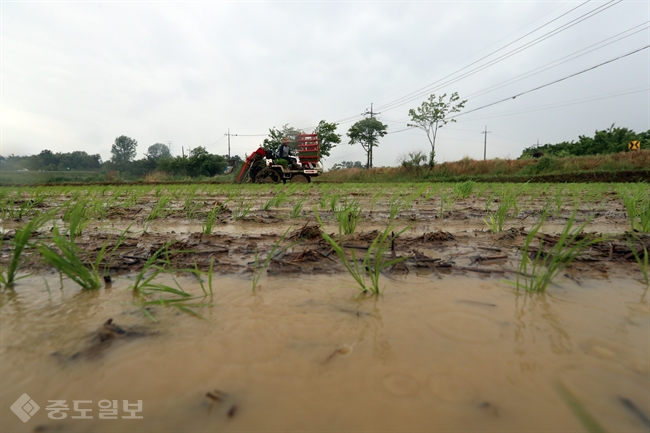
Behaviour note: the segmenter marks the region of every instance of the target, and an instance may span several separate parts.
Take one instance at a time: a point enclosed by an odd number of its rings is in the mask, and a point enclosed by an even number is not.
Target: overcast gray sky
[[[361,146],[349,146],[346,131],[372,105],[390,132],[375,151],[375,166],[397,165],[399,155],[430,148],[423,130],[406,130],[409,109],[417,107],[431,93],[459,93],[469,111],[568,76],[650,44],[650,1],[582,1],[467,1],[213,2],[95,2],[1,2],[1,155],[30,155],[48,148],[54,152],[85,151],[109,160],[111,143],[122,134],[138,140],[138,159],[154,142],[173,143],[173,154],[201,145],[216,154],[227,154],[226,130],[240,135],[231,137],[231,153],[243,156],[256,149],[270,128],[286,124],[309,131],[320,121],[340,122],[338,130],[344,139],[325,162],[326,167],[343,160],[365,161]],[[615,123],[639,132],[650,129],[650,50],[646,49],[574,77],[493,106],[462,115],[440,131],[436,148],[438,161],[483,157],[483,130],[487,124],[487,157],[517,157],[529,145],[574,140]]]

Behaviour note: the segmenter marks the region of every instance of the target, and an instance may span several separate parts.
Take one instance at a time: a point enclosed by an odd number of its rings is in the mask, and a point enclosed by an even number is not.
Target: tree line
[[[64,153],[55,153],[46,149],[37,155],[0,157],[0,169],[8,171],[15,170],[56,171],[103,171],[138,177],[157,171],[177,176],[214,176],[225,172],[227,165],[235,165],[243,160],[238,156],[231,157],[211,154],[202,146],[190,149],[188,155],[172,156],[167,146],[159,142],[149,146],[143,158],[137,159],[137,140],[123,135],[116,138],[111,147],[111,159],[103,162],[99,154],[90,155],[83,151]],[[459,101],[458,93],[453,93],[449,99],[445,101],[446,94],[437,97],[433,94],[416,109],[408,110],[412,121],[408,126],[422,129],[426,132],[431,148],[429,164],[434,165],[436,137],[439,129],[453,119],[447,119],[447,115],[461,110],[466,101]],[[371,168],[373,163],[373,149],[379,146],[379,139],[387,134],[388,127],[373,116],[361,120],[352,125],[347,132],[350,145],[361,145],[366,154],[366,168]],[[327,157],[335,146],[341,143],[341,135],[336,133],[338,124],[321,120],[313,132],[318,134],[321,157]],[[297,148],[296,136],[305,132],[286,124],[281,128],[270,128],[268,137],[263,140],[262,147],[267,150],[276,151],[284,138],[289,138],[291,147]],[[338,168],[357,167],[362,164],[344,162],[334,166]]]
[[[616,127],[613,125],[609,128],[604,130],[596,131],[593,137],[580,135],[577,141],[566,141],[554,144],[546,144],[539,146],[532,146],[525,149],[519,159],[531,158],[543,156],[558,157],[598,155],[614,154],[628,150],[628,143],[635,141],[639,141],[642,149],[646,149],[650,148],[650,130],[645,132],[637,133],[630,129],[623,127]]]

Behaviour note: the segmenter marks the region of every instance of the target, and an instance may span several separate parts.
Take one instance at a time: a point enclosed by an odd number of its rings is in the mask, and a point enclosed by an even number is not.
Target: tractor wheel
[[[309,183],[310,181],[309,177],[306,176],[301,174],[298,174],[291,177],[291,183]]]
[[[279,183],[281,179],[279,173],[272,169],[267,167],[268,168],[264,168],[257,173],[255,177],[255,183]]]

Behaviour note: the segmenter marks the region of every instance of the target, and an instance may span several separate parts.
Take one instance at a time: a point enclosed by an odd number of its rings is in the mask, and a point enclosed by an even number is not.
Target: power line
[[[452,73],[442,78],[403,97],[382,106],[381,107],[384,111],[388,111],[410,102],[444,86],[451,84],[485,69],[527,49],[580,23],[620,3],[623,0],[610,0],[609,2],[594,9],[564,24],[559,27],[536,38],[531,41],[500,56],[470,70],[456,77],[442,83],[440,82],[455,75],[500,51],[506,47],[513,44],[511,43]],[[512,42],[516,42],[542,28],[550,22]],[[563,16],[576,9],[577,7],[562,15]],[[578,6],[579,7],[589,2],[589,0]]]
[[[541,66],[495,85],[469,95],[464,96],[467,98],[483,95],[497,89],[532,76],[540,72],[542,72],[565,63],[569,61],[585,55],[594,51],[605,47],[636,34],[646,30],[650,27],[647,26],[634,32],[603,45],[603,43],[623,34],[631,31],[643,25],[647,25],[650,21],[645,22],[615,35],[577,51]],[[593,47],[597,47],[585,52],[584,51]],[[578,55],[577,54],[583,52],[583,53]]]
[[[448,119],[453,119],[458,117],[464,115],[501,103],[525,94],[530,93],[576,76],[613,62],[629,56],[650,47],[650,44],[637,49],[617,57],[580,71],[567,76],[542,85],[528,90],[489,104],[452,116]]]

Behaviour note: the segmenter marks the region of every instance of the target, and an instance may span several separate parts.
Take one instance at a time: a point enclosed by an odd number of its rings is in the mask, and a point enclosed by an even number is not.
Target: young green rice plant
[[[407,258],[386,257],[386,253],[391,249],[392,241],[407,229],[403,229],[396,236],[393,232],[391,224],[388,224],[382,233],[378,234],[369,247],[362,259],[358,260],[353,249],[351,251],[352,261],[348,260],[344,248],[323,230],[322,236],[330,245],[336,253],[347,271],[351,275],[358,285],[359,290],[363,293],[370,292],[377,295],[384,291],[380,287],[379,282],[380,276],[384,269],[386,269],[406,259]],[[319,225],[323,226],[322,221],[316,209],[314,209]],[[368,276],[370,281],[366,281]]]
[[[649,255],[647,246],[641,241],[642,248],[642,252],[638,251],[636,245],[629,245],[635,259],[641,271],[646,285],[650,285],[649,268]]]
[[[23,227],[16,230],[12,243],[13,247],[10,254],[11,259],[7,268],[0,270],[0,284],[6,288],[13,288],[15,281],[27,277],[28,275],[17,277],[17,273],[19,268],[21,257],[24,250],[33,234],[53,216],[54,210],[31,220]],[[0,248],[2,244],[4,236],[0,234]]]
[[[339,224],[339,235],[346,234],[353,234],[361,218],[361,209],[359,204],[355,199],[348,203],[347,200],[339,206],[335,211],[335,217]]]
[[[619,195],[622,200],[626,210],[632,231],[638,230],[644,233],[650,233],[650,197],[648,197],[648,189],[646,184],[642,183],[634,189],[630,191],[623,190],[619,190]]]
[[[303,198],[295,203],[292,210],[291,217],[292,219],[299,218],[301,214],[303,207],[304,203],[306,200],[306,198]]]
[[[504,228],[504,226],[507,221],[509,212],[516,204],[516,195],[512,191],[508,190],[502,196],[497,210],[489,213],[487,217],[484,221],[488,227],[489,230],[494,233],[501,232]]]
[[[389,201],[389,219],[392,221],[411,203],[407,203],[407,200],[403,199],[400,195],[394,195]]]
[[[238,220],[245,217],[249,215],[252,209],[253,205],[253,201],[247,198],[243,198],[238,201],[237,206],[233,209],[232,214],[234,220]]]
[[[460,199],[465,199],[469,198],[476,184],[473,180],[469,180],[464,182],[455,184],[453,190],[455,196]]]
[[[165,216],[168,212],[168,205],[172,199],[167,196],[163,196],[159,198],[159,199],[153,207],[146,219],[148,221],[152,221],[157,218],[161,218]]]
[[[284,247],[280,247],[280,245],[284,240],[292,227],[289,227],[279,239],[275,242],[270,251],[267,255],[264,261],[261,264],[258,252],[256,249],[255,256],[254,265],[252,279],[252,290],[254,293],[256,289],[262,274],[268,267],[273,259],[280,254],[281,254],[289,248],[296,244],[294,243]]]
[[[67,276],[76,283],[83,288],[89,290],[100,289],[102,282],[94,262],[90,264],[92,268],[88,269],[85,263],[79,256],[80,251],[74,243],[74,238],[68,239],[60,234],[56,225],[53,229],[52,242],[60,252],[49,246],[42,244],[39,246],[39,250],[45,262],[56,268],[61,273]]]
[[[532,227],[526,238],[522,251],[522,258],[518,268],[516,283],[517,289],[523,288],[530,292],[544,292],[550,283],[585,250],[594,243],[601,242],[603,238],[588,238],[581,234],[590,221],[586,222],[574,229],[575,218],[577,212],[574,210],[554,245],[549,248],[547,253],[544,252],[544,241],[540,238],[538,247],[533,254],[532,242],[544,223],[543,219]]]
[[[222,211],[222,207],[216,205],[206,216],[206,221],[202,225],[202,232],[205,234],[211,234],[213,230],[214,226],[214,222],[216,218]]]
[[[63,220],[68,222],[68,234],[73,242],[75,237],[81,235],[86,226],[90,223],[91,217],[90,215],[89,204],[84,200],[76,202],[73,206],[69,203],[66,211],[64,215]]]
[[[605,433],[607,432],[597,420],[593,417],[579,400],[561,382],[557,382],[555,386],[558,393],[563,401],[575,416],[582,424],[586,431],[590,433]]]

